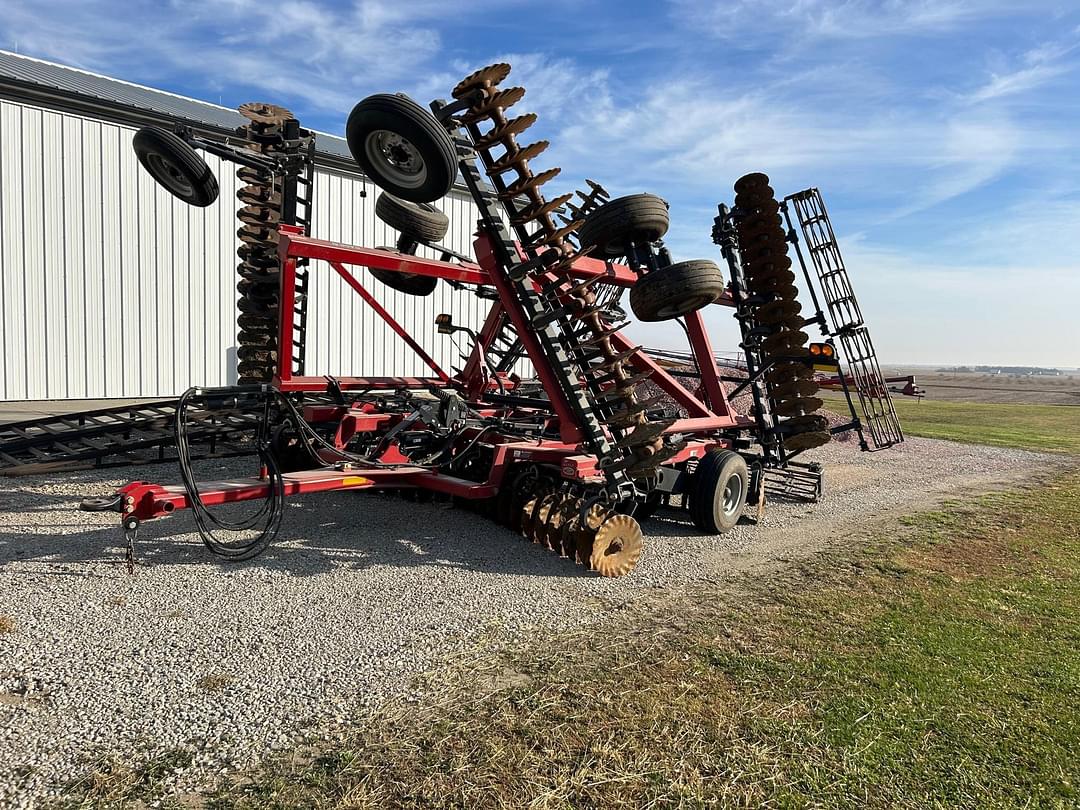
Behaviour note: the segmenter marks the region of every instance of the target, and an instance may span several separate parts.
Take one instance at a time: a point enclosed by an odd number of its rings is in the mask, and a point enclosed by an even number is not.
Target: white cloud
[[[814,39],[852,40],[931,33],[952,30],[962,23],[1001,12],[1006,4],[993,2],[972,3],[943,0],[888,0],[881,2],[866,0],[740,0],[722,4],[707,0],[673,0],[673,15],[715,35],[738,44],[758,43],[769,38],[797,39],[809,47]]]
[[[360,0],[341,6],[297,0],[283,3],[263,3],[250,0],[174,2],[166,6],[145,0],[127,5],[69,0],[56,4],[48,15],[36,4],[19,0],[9,4],[0,23],[5,45],[18,44],[22,51],[106,73],[120,73],[127,79],[150,84],[180,78],[185,84],[246,94],[227,103],[245,101],[253,88],[275,101],[298,101],[316,110],[344,115],[357,99],[377,89],[406,89],[441,50],[439,26],[447,10],[441,3],[393,3],[382,0]]]

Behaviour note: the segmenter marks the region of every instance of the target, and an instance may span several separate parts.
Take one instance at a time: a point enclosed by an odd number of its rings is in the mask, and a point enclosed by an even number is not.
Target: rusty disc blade
[[[619,577],[630,573],[640,560],[643,549],[643,539],[640,526],[634,518],[628,515],[616,514],[607,518],[595,533],[590,556],[590,567],[603,577]]]
[[[576,542],[574,537],[579,511],[583,501],[579,498],[569,497],[562,502],[559,512],[558,523],[553,530],[553,543],[560,556],[576,560]]]
[[[742,203],[739,207],[744,213],[745,218],[761,216],[777,215],[780,209],[780,205],[778,201],[772,197],[768,197],[756,198],[750,195],[744,195],[741,197],[737,197],[736,201],[741,199]]]
[[[765,376],[766,383],[770,385],[780,385],[795,378],[800,379],[805,379],[813,376],[813,370],[809,365],[805,365],[801,363],[788,363],[779,364],[768,372]]]
[[[575,220],[566,225],[549,234],[541,240],[539,244],[548,247],[555,247],[561,243],[581,226],[582,220]]]
[[[269,103],[249,102],[239,106],[238,111],[242,116],[256,123],[271,125],[280,125],[286,120],[294,117],[291,111],[281,106]]]
[[[603,421],[606,425],[616,428],[627,428],[640,421],[644,413],[649,409],[665,401],[667,396],[659,394],[648,399],[640,401],[634,405],[614,412]]]
[[[784,232],[783,221],[778,214],[754,212],[738,222],[736,228],[740,238],[746,235],[762,232]]]
[[[468,75],[457,84],[450,94],[457,99],[474,89],[488,84],[492,85],[500,83],[506,79],[512,70],[509,63],[497,63],[479,69]]]
[[[801,305],[798,301],[782,299],[778,299],[759,306],[754,313],[756,320],[760,323],[770,323],[780,319],[788,319],[798,316],[801,311]]]
[[[825,431],[828,429],[828,420],[824,415],[818,414],[809,414],[790,418],[778,424],[778,432],[785,436],[790,436],[806,432]]]
[[[773,387],[770,392],[773,399],[778,400],[785,400],[797,397],[807,397],[811,396],[817,392],[819,387],[813,379],[794,379],[784,384]]]
[[[788,350],[793,347],[798,347],[803,346],[807,343],[809,338],[807,334],[801,331],[784,331],[768,336],[762,343],[762,347],[765,352],[769,354],[778,354]]]
[[[506,191],[498,196],[503,199],[512,199],[521,195],[550,181],[561,173],[561,168],[555,167],[534,175],[523,177],[516,181],[508,187]]]
[[[640,424],[632,431],[615,443],[619,447],[628,447],[643,446],[663,435],[665,431],[675,423],[676,419],[667,419],[663,420],[651,421]]]
[[[755,284],[762,285],[772,283],[787,285],[794,283],[795,276],[790,269],[790,258],[786,263],[781,259],[757,263],[753,263],[747,266],[748,281],[751,286]]]
[[[570,499],[566,493],[558,493],[552,501],[548,512],[538,531],[541,536],[539,542],[553,552],[561,553],[561,528],[564,506]]]
[[[519,211],[515,216],[511,218],[511,223],[515,225],[521,225],[555,211],[562,207],[568,200],[572,198],[572,194],[565,194],[548,201],[542,199],[539,203],[528,206]]]
[[[530,532],[526,537],[534,543],[542,544],[544,540],[545,528],[546,522],[551,509],[559,496],[555,493],[550,491],[539,498],[536,508],[533,514],[530,526]]]
[[[604,358],[603,362],[593,365],[588,370],[590,374],[595,374],[599,372],[611,373],[623,365],[625,361],[640,351],[642,347],[638,346]]]
[[[817,397],[796,397],[796,398],[785,400],[774,405],[773,412],[780,416],[792,416],[790,417],[812,414],[821,408],[824,404],[822,399]]]
[[[768,185],[756,187],[740,193],[736,193],[734,200],[735,206],[740,209],[748,210],[767,205],[769,201],[775,201],[775,192],[772,187]]]
[[[734,184],[735,193],[739,193],[758,188],[769,186],[769,177],[765,174],[761,172],[754,172],[741,176]]]
[[[549,141],[541,140],[530,144],[517,150],[509,151],[493,163],[489,170],[489,174],[501,174],[520,165],[523,170],[527,168],[527,162],[543,153],[550,146]]]
[[[659,466],[682,451],[686,445],[685,440],[680,442],[666,445],[648,457],[641,459],[626,468],[627,473],[634,478],[646,478],[653,474]]]
[[[828,444],[831,439],[831,434],[827,431],[809,431],[785,438],[783,443],[786,450],[792,453],[814,448]]]
[[[467,113],[462,116],[462,120],[467,123],[474,123],[490,117],[496,112],[505,110],[517,103],[525,96],[525,88],[516,86],[494,92]]]
[[[575,560],[580,564],[591,567],[591,559],[596,532],[611,512],[602,504],[593,504],[589,509],[582,520],[580,513],[573,519],[575,524],[574,539]]]
[[[539,493],[532,493],[522,506],[521,514],[518,524],[523,537],[531,540],[533,530],[534,516],[543,495]]]
[[[514,118],[499,126],[495,126],[492,130],[477,139],[474,144],[477,149],[488,149],[497,144],[505,138],[518,135],[526,130],[536,122],[537,118],[536,113],[527,113]]]

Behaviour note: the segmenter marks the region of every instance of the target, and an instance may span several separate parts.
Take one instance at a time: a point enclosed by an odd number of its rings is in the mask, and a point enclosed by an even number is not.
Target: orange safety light
[[[819,343],[811,343],[808,348],[811,356],[812,364],[815,369],[827,371],[834,370],[838,367],[839,363],[836,357],[835,349],[831,344],[824,342]]]

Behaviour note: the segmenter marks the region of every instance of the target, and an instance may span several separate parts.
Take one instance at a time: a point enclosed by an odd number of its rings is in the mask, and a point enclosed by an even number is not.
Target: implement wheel
[[[723,276],[718,266],[710,260],[690,260],[663,267],[644,275],[631,289],[629,299],[634,314],[640,321],[657,322],[682,317],[715,302],[723,294],[725,287]]]
[[[438,278],[375,268],[371,268],[371,275],[394,290],[416,296],[425,296],[430,294],[436,289]]]
[[[384,191],[376,200],[375,213],[380,220],[409,238],[432,243],[438,243],[447,233],[449,221],[446,215],[430,203],[415,203],[400,199]],[[437,287],[438,278],[373,268],[371,272],[374,277],[391,288],[410,295],[423,296],[431,294]]]
[[[444,196],[450,191],[457,173],[457,153],[453,142],[446,130],[431,113],[404,95],[378,94],[363,99],[352,110],[346,126],[346,136],[350,151],[362,170],[383,189],[404,200],[417,203],[431,202]]]
[[[430,203],[415,203],[395,197],[387,192],[382,192],[376,201],[375,214],[383,222],[403,234],[419,241],[436,243],[442,240],[449,228],[449,219],[443,212]]]
[[[614,199],[603,205],[587,216],[578,231],[582,248],[591,248],[594,255],[612,257],[624,255],[632,242],[653,242],[659,239],[667,232],[670,223],[667,203],[658,196],[642,193]]]
[[[749,471],[745,460],[737,452],[715,449],[707,453],[698,466],[691,483],[690,502],[690,513],[696,528],[711,534],[718,534],[728,531],[736,525],[742,514],[749,490]]]
[[[149,126],[138,129],[133,138],[133,147],[139,161],[155,181],[176,197],[193,206],[207,207],[218,198],[219,187],[213,172],[199,154],[181,138],[173,133],[158,127]]]

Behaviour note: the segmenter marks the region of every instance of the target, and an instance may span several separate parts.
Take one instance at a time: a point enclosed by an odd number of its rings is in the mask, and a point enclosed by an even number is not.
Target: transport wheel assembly
[[[450,221],[443,212],[430,203],[416,203],[397,198],[387,192],[382,192],[376,201],[375,212],[379,219],[401,233],[402,239],[406,242],[421,242],[438,243],[446,235]],[[435,291],[438,282],[438,278],[371,267],[371,275],[393,289],[413,296],[426,296]],[[407,247],[399,242],[401,248]]]
[[[382,188],[403,200],[419,203],[432,202],[446,195],[451,189],[457,173],[457,152],[449,134],[431,113],[404,95],[378,94],[363,99],[352,110],[346,126],[346,136],[350,151],[361,169]]]
[[[384,223],[407,236],[423,242],[438,243],[445,237],[449,227],[449,219],[443,212],[430,203],[416,203],[395,197],[387,192],[381,192],[376,202],[375,214]]]
[[[629,299],[631,308],[638,319],[649,322],[669,320],[685,316],[715,302],[724,293],[725,283],[719,267],[710,260],[690,260],[669,265],[647,273],[631,288]]]
[[[661,239],[668,230],[670,221],[667,201],[654,195],[643,193],[612,199],[584,219],[578,232],[582,248],[590,251],[601,257],[615,257],[624,255],[632,241],[647,243]]]
[[[691,516],[696,527],[710,533],[723,533],[735,526],[741,516],[749,491],[749,473],[747,464],[743,457],[732,451],[714,449],[705,455],[694,474],[691,486],[690,503]]]
[[[138,129],[133,138],[133,146],[140,163],[155,180],[177,198],[193,206],[207,207],[219,197],[219,186],[213,172],[199,154],[182,139],[173,133],[158,127],[150,126]]]

